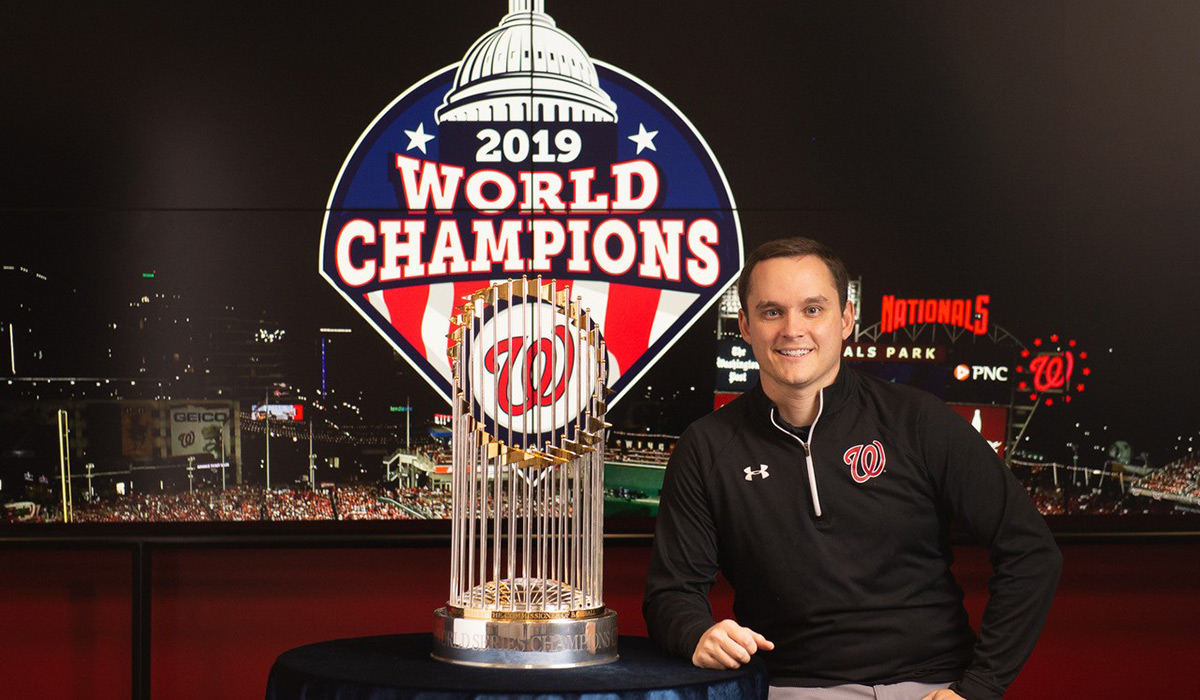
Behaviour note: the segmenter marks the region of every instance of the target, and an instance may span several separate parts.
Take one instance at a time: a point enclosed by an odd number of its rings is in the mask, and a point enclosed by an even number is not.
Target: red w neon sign
[[[1021,358],[1030,358],[1027,366],[1019,366],[1015,369],[1021,377],[1017,387],[1023,391],[1031,391],[1029,399],[1035,402],[1042,398],[1047,406],[1053,405],[1055,399],[1044,395],[1059,395],[1064,403],[1071,403],[1073,395],[1083,392],[1085,388],[1083,378],[1090,376],[1090,368],[1081,365],[1088,357],[1087,351],[1077,351],[1075,339],[1066,341],[1065,346],[1059,343],[1059,336],[1055,334],[1049,337],[1049,341],[1055,345],[1053,350],[1047,349],[1032,353],[1028,349],[1021,352]],[[1037,349],[1047,346],[1041,338],[1036,338],[1033,344]]]
[[[1033,376],[1033,384],[1035,391],[1043,393],[1062,393],[1069,384],[1074,366],[1074,354],[1068,350],[1061,353],[1041,354],[1030,361],[1030,371]]]

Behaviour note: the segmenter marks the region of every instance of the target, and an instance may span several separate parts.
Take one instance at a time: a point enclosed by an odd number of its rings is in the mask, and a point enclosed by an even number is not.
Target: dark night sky
[[[723,166],[738,204],[748,246],[784,234],[808,234],[834,244],[864,283],[867,319],[877,320],[879,296],[950,297],[992,294],[992,320],[1023,339],[1062,332],[1095,351],[1094,377],[1076,415],[1161,456],[1200,428],[1200,372],[1195,368],[1197,267],[1194,234],[1200,227],[1200,86],[1196,78],[1200,7],[1190,0],[1163,2],[780,2],[733,6],[728,3],[547,0],[547,11],[594,56],[631,72],[666,95],[696,125]],[[41,3],[0,10],[0,154],[0,262],[22,264],[119,298],[123,280],[149,268],[186,290],[264,308],[288,321],[368,327],[316,273],[322,209],[342,161],[362,130],[397,94],[435,70],[455,62],[507,9],[504,0],[426,3],[126,3],[114,10],[95,3]],[[710,356],[692,350],[709,342],[712,323],[704,320],[642,381],[687,382],[690,370],[710,373]]]

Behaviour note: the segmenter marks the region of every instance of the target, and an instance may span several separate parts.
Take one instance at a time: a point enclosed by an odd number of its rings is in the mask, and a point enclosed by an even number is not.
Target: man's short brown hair
[[[753,250],[745,262],[737,283],[738,296],[743,309],[747,308],[748,297],[752,272],[757,264],[765,260],[784,257],[795,258],[814,255],[824,261],[832,277],[839,301],[839,310],[845,310],[847,300],[849,277],[844,263],[830,248],[815,240],[803,237],[793,237],[773,240],[762,244]]]

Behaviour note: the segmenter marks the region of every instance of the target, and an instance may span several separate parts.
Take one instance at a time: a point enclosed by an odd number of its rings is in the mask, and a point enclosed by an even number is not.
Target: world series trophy
[[[449,355],[453,371],[452,420],[452,544],[449,600],[435,612],[433,658],[458,664],[514,668],[563,668],[601,664],[617,660],[617,615],[603,604],[603,488],[606,349],[598,329],[586,311],[549,281],[507,280],[470,295],[453,320]]]

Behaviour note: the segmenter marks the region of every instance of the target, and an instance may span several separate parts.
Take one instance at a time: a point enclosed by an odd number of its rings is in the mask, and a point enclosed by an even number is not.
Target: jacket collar
[[[828,416],[838,412],[848,399],[860,380],[856,371],[848,366],[845,362],[840,362],[838,373],[833,384],[823,389],[823,402],[822,417]],[[764,421],[766,425],[771,426],[771,412],[775,407],[775,403],[764,393],[760,380],[748,393],[750,409],[757,419]]]

